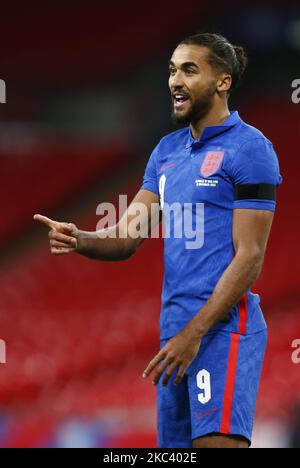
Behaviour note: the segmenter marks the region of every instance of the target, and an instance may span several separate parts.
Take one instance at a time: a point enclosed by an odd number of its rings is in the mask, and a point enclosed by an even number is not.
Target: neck
[[[192,134],[195,140],[199,140],[201,137],[205,127],[210,126],[214,126],[222,124],[230,115],[230,112],[228,108],[227,102],[222,104],[222,106],[218,107],[214,106],[205,117],[198,121],[194,123],[191,122],[190,126]]]

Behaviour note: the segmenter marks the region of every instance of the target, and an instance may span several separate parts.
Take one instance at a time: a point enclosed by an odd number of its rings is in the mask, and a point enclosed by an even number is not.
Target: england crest
[[[224,157],[225,151],[208,151],[206,154],[200,170],[200,174],[205,178],[210,176],[214,174],[218,170],[222,163]]]

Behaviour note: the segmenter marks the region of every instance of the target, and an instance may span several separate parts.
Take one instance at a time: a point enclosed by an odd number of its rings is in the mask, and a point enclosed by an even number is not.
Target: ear
[[[230,90],[232,83],[232,79],[231,75],[227,74],[222,74],[219,78],[218,82],[217,83],[217,91],[220,92],[227,92]]]

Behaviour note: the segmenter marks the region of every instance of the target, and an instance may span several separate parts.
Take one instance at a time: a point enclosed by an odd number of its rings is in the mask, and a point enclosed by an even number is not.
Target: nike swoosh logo
[[[161,167],[160,172],[164,171],[165,170],[169,169],[177,165],[177,164],[178,163],[174,162],[172,163],[171,163],[167,165]]]

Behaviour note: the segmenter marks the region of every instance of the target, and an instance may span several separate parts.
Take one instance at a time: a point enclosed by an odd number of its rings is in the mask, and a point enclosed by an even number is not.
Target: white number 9
[[[211,399],[211,383],[210,374],[207,370],[203,369],[203,370],[199,371],[197,375],[197,387],[201,390],[203,390],[203,393],[199,393],[198,396],[198,401],[202,404],[204,404],[208,403]]]

